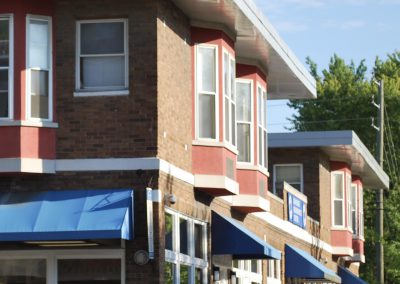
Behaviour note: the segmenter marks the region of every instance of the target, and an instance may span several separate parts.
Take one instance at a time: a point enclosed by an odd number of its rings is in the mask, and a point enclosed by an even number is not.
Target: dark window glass
[[[167,213],[165,213],[165,249],[173,251],[173,217],[171,214]]]
[[[0,260],[0,283],[5,284],[46,284],[46,259],[41,259],[13,260]]]
[[[175,269],[176,265],[172,263],[166,262],[164,264],[164,283],[168,284],[172,284],[174,283],[175,273]]]
[[[195,257],[198,258],[204,258],[204,253],[203,234],[203,226],[199,224],[194,224],[194,233],[195,251]]]
[[[188,221],[185,219],[180,218],[180,253],[187,255],[189,254],[188,247]]]

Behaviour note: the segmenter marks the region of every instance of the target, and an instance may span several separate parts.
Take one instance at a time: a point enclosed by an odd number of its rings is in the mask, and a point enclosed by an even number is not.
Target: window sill
[[[216,147],[221,147],[226,149],[233,153],[233,154],[238,155],[238,151],[236,147],[228,143],[224,142],[220,142],[216,140],[210,140],[212,139],[207,140],[199,139],[200,140],[196,140],[192,141],[192,145],[197,146]]]
[[[269,177],[270,175],[267,169],[261,166],[257,165],[257,166],[250,163],[244,162],[237,162],[237,169],[240,170],[247,170],[258,171],[265,175],[265,176]]]
[[[107,91],[75,91],[74,93],[74,97],[90,97],[109,96],[129,96],[129,90],[111,90]]]
[[[0,120],[0,127],[3,126],[17,126],[34,127],[53,128],[58,128],[59,126],[59,124],[54,122],[48,121],[31,121],[9,120]]]

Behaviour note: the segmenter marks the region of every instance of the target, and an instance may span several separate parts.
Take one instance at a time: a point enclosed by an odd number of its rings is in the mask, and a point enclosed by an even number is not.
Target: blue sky
[[[376,57],[385,58],[387,54],[400,49],[400,0],[263,0],[254,0],[298,58],[304,63],[307,56],[317,63],[319,71],[328,67],[330,57],[335,53],[349,62],[353,59],[356,64],[365,59],[370,72]],[[285,101],[270,101],[269,116],[269,132],[283,132],[285,126],[290,126],[286,118],[293,113],[286,105]]]

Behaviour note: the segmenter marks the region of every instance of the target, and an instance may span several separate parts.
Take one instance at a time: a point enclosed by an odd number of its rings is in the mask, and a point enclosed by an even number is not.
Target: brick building
[[[320,228],[329,225],[320,203],[329,200],[328,192],[305,186],[302,193],[286,183],[281,196],[273,194],[267,149],[266,100],[280,98],[316,98],[315,82],[250,0],[29,0],[0,1],[0,280],[5,283],[216,283],[281,283],[293,281],[314,282],[341,282],[335,271],[340,260],[332,243],[353,258],[356,245],[362,253],[362,241],[349,245],[349,236]],[[377,167],[368,172],[360,172],[360,183],[368,178],[381,180],[387,186],[387,176]],[[353,169],[346,159],[332,166],[350,173]],[[316,273],[298,275],[295,268],[308,267]],[[302,205],[303,212],[289,204],[289,199]],[[314,175],[317,169],[310,169],[303,177]],[[296,221],[288,215],[296,210]],[[321,175],[321,179],[330,179],[329,174]],[[370,154],[361,152],[361,158]]]

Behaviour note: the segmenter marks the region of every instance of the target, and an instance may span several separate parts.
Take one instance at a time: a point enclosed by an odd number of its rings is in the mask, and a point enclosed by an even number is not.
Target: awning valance
[[[338,269],[338,275],[340,276],[342,280],[342,284],[367,284],[367,282],[366,282],[357,276],[347,269],[339,266]]]
[[[300,279],[316,281],[330,282],[337,283],[341,283],[341,278],[331,270],[327,268],[321,263],[309,254],[302,250],[289,245],[285,245],[285,274],[286,278]]]
[[[71,240],[100,239],[125,239],[129,240],[133,238],[133,190],[129,189],[111,190],[78,190],[35,192],[12,192],[0,194],[0,241],[48,241]]]
[[[233,255],[234,258],[243,259],[281,259],[281,252],[274,248],[236,221],[230,218],[222,216],[215,212],[212,212],[212,222],[211,226],[212,242],[212,255]]]

